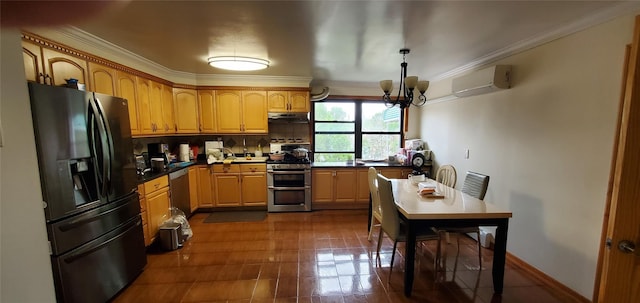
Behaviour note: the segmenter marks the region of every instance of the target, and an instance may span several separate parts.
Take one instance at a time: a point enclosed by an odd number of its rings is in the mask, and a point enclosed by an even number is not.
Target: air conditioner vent
[[[498,65],[490,67],[469,74],[452,79],[452,94],[458,97],[463,97],[488,93],[499,90],[510,88],[510,81],[511,65]]]

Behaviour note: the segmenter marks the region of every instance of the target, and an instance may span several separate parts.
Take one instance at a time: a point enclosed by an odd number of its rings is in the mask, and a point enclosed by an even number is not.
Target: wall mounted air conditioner
[[[502,89],[506,89],[510,88],[510,81],[511,65],[497,65],[491,67],[476,71],[466,75],[455,78],[452,81],[452,94],[458,97],[463,97],[488,93]]]

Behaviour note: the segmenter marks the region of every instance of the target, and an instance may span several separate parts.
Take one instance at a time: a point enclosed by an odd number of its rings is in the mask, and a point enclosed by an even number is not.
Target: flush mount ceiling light
[[[229,70],[240,71],[249,71],[265,69],[269,66],[269,61],[262,59],[248,57],[232,56],[219,56],[208,58],[208,63],[213,67]]]
[[[400,85],[398,95],[395,100],[391,98],[390,94],[393,88],[393,84],[392,80],[386,80],[380,81],[380,86],[384,93],[383,98],[384,101],[387,106],[392,107],[398,105],[402,109],[406,108],[413,104],[415,106],[420,106],[424,105],[426,101],[426,97],[424,94],[428,88],[429,84],[429,81],[418,81],[418,76],[411,76],[407,77],[407,67],[408,65],[405,60],[406,55],[411,51],[407,48],[403,48],[398,52],[403,55],[403,61],[401,64],[401,72]],[[417,97],[418,101],[414,103],[414,96],[413,92],[416,87],[421,94]],[[399,97],[402,91],[403,97]]]

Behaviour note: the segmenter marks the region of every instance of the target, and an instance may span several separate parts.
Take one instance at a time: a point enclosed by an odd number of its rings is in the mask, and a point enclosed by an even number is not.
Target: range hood
[[[309,113],[268,113],[268,122],[271,123],[309,123]]]

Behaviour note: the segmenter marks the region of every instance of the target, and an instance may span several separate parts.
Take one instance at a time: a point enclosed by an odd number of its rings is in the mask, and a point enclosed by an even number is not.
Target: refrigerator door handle
[[[112,159],[115,152],[113,146],[114,144],[110,126],[104,110],[102,105],[99,99],[93,93],[93,99],[99,111],[100,116],[103,124],[104,130],[105,138],[108,144],[107,148],[108,152],[108,157],[107,161],[108,165],[107,174],[107,180],[109,184],[111,182],[112,166]]]
[[[58,227],[62,232],[67,231],[77,227],[94,221],[99,220],[103,217],[119,210],[127,206],[126,203],[107,211],[94,216],[95,215],[87,216],[82,216],[68,223]]]
[[[96,140],[102,141],[100,145],[101,145],[101,152],[102,156],[101,159],[97,159],[97,161],[102,163],[96,163],[98,168],[98,177],[100,184],[101,188],[100,192],[102,197],[107,196],[108,192],[108,175],[109,157],[105,155],[105,143],[108,144],[109,143],[103,141],[104,137],[103,137],[106,132],[104,129],[104,124],[102,121],[102,117],[93,99],[89,99],[90,111],[90,116],[89,120],[91,132],[91,142],[90,142],[93,153],[97,156],[96,144]],[[95,133],[95,128],[96,124],[98,129],[98,138],[96,138]]]

